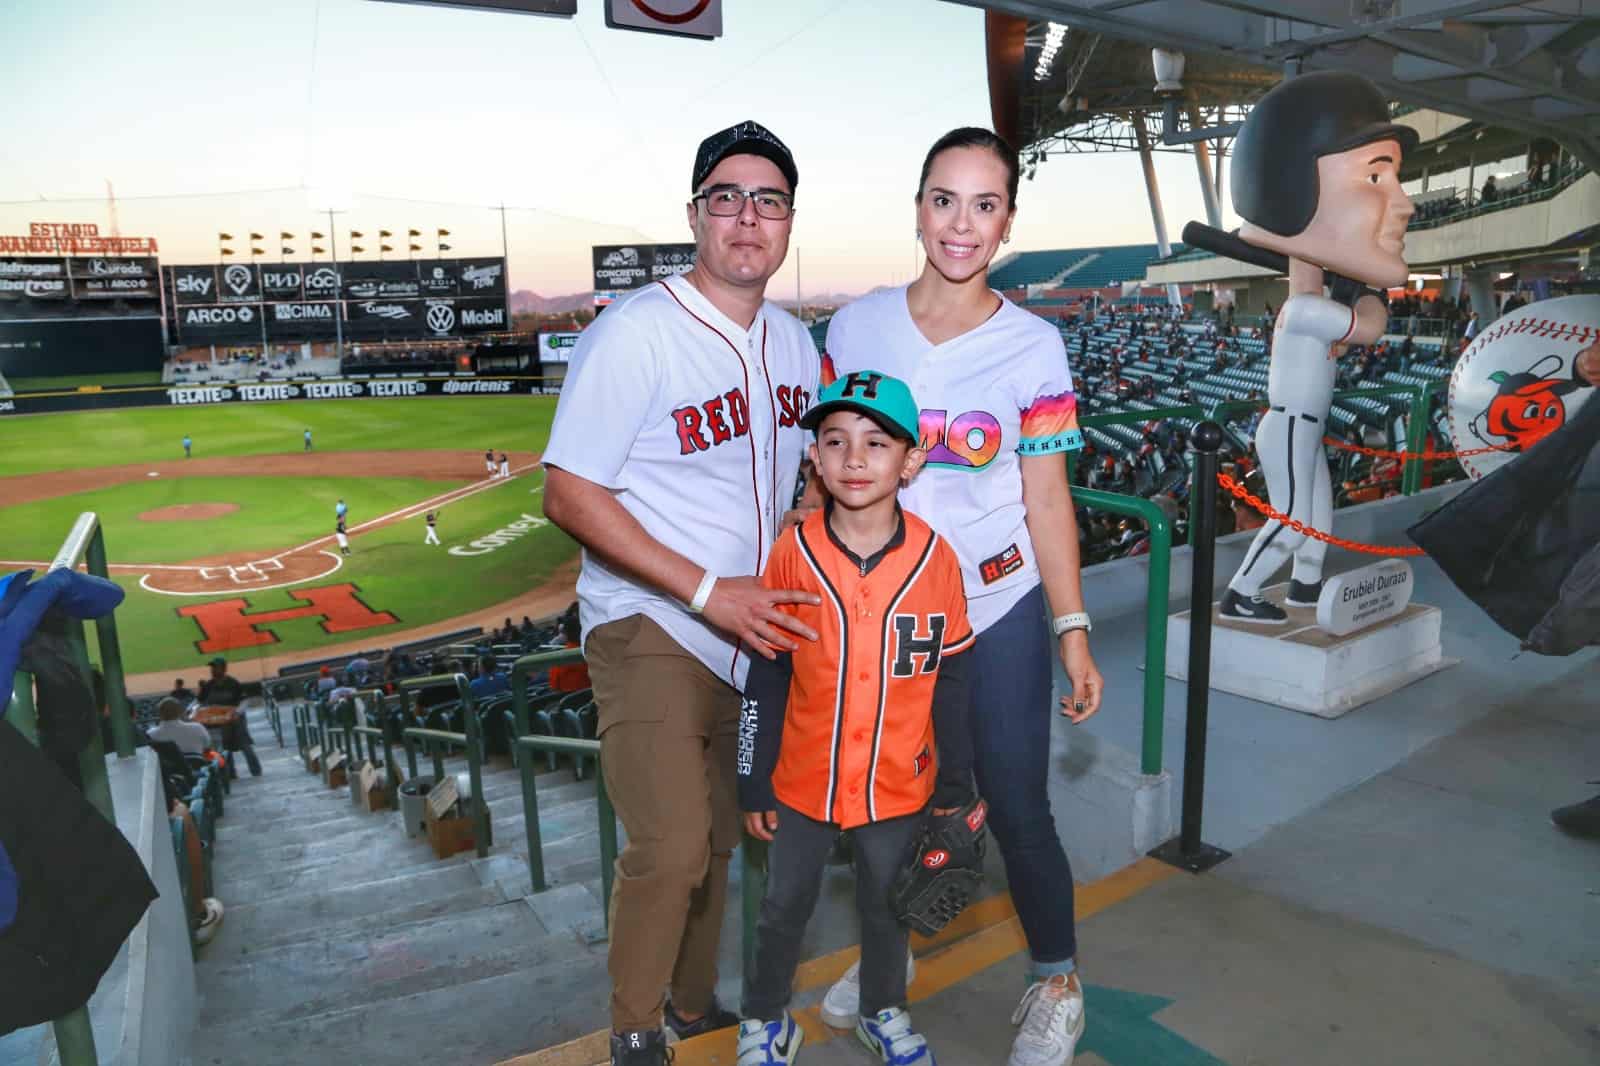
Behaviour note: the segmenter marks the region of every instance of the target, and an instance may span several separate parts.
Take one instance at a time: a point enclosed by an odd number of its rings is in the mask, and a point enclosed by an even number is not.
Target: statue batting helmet
[[[1338,71],[1318,71],[1284,81],[1264,96],[1254,107],[1233,143],[1232,205],[1240,217],[1268,231],[1286,237],[1296,236],[1312,222],[1319,201],[1318,158],[1384,139],[1397,139],[1406,153],[1414,150],[1420,140],[1415,130],[1391,121],[1386,99],[1377,86],[1361,75]]]

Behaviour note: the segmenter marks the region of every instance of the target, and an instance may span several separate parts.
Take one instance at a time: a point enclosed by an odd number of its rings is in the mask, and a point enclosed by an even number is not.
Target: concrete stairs
[[[368,813],[352,803],[348,788],[330,789],[303,769],[291,741],[283,750],[270,741],[259,748],[265,774],[236,782],[218,829],[214,880],[227,915],[215,939],[199,950],[196,973],[201,1005],[193,1062],[233,1066],[297,1063],[411,1064],[418,1062],[488,1063],[572,1038],[605,1025],[607,1001],[594,781],[576,781],[569,768],[540,773],[537,780],[548,891],[533,897],[527,867],[520,778],[507,759],[497,756],[483,769],[483,794],[491,810],[493,846],[484,860],[471,852],[436,860],[425,839],[406,837],[397,812]],[[447,772],[465,771],[464,758],[447,760]]]

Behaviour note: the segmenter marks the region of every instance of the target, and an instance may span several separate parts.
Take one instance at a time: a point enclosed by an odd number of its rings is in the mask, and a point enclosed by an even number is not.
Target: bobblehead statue
[[[1414,210],[1398,179],[1402,153],[1416,147],[1417,133],[1391,121],[1385,96],[1366,78],[1343,72],[1317,72],[1284,81],[1258,102],[1233,143],[1232,202],[1243,222],[1234,236],[1191,223],[1184,238],[1229,256],[1286,270],[1290,292],[1275,321],[1267,394],[1268,406],[1254,438],[1273,507],[1309,527],[1327,531],[1332,523],[1332,485],[1322,443],[1335,382],[1336,360],[1347,344],[1374,343],[1384,332],[1388,311],[1378,289],[1405,284],[1409,271],[1403,256],[1405,227]],[[1256,624],[1283,624],[1286,611],[1260,596],[1261,588],[1285,561],[1293,560],[1288,605],[1315,607],[1322,588],[1325,545],[1273,519],[1260,528],[1221,601],[1221,616]]]

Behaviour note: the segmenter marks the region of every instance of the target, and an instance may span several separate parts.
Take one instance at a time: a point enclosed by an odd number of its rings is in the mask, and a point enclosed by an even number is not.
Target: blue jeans
[[[1051,727],[1055,711],[1051,695],[1055,653],[1049,633],[1042,587],[1035,587],[998,621],[979,635],[970,654],[971,712],[977,788],[989,805],[989,820],[1005,865],[1013,901],[1027,939],[1036,976],[1071,971],[1076,950],[1073,877],[1051,813],[1048,791]]]

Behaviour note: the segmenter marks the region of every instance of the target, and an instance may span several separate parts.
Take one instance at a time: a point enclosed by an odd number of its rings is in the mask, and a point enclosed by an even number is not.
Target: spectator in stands
[[[203,754],[212,745],[208,729],[196,722],[184,720],[185,704],[169,695],[161,699],[156,707],[161,722],[147,731],[151,740],[173,742],[184,754]]]
[[[1472,311],[1468,316],[1467,323],[1463,332],[1463,339],[1469,342],[1475,338],[1479,330],[1479,317],[1477,311]]]
[[[1498,197],[1498,193],[1495,176],[1491,174],[1486,179],[1481,191],[1481,201],[1486,204],[1495,202]]]
[[[245,711],[239,707],[244,699],[244,686],[227,672],[227,660],[219,656],[210,661],[211,676],[201,683],[197,701],[205,706],[226,706],[236,708],[235,720],[223,730],[224,746],[228,752],[243,751],[252,776],[259,777],[262,771],[260,762],[254,750]]]
[[[197,699],[195,692],[186,687],[183,678],[177,678],[169,697],[177,700],[186,708]]]
[[[469,690],[475,699],[484,699],[510,690],[509,680],[506,674],[500,670],[497,661],[491,656],[483,656],[478,660],[477,675],[469,683]]]
[[[352,684],[358,687],[366,685],[371,674],[371,665],[369,660],[364,657],[359,656],[350,660],[347,664],[345,670],[346,679]]]
[[[568,692],[578,691],[592,687],[586,662],[569,665],[559,665],[551,668],[549,672],[549,685],[555,691]],[[562,618],[564,648],[571,649],[579,647],[581,627],[576,614],[569,614]]]
[[[319,678],[317,682],[317,694],[324,695],[330,693],[337,685],[337,681],[333,676],[332,667],[324,664],[319,670]]]

